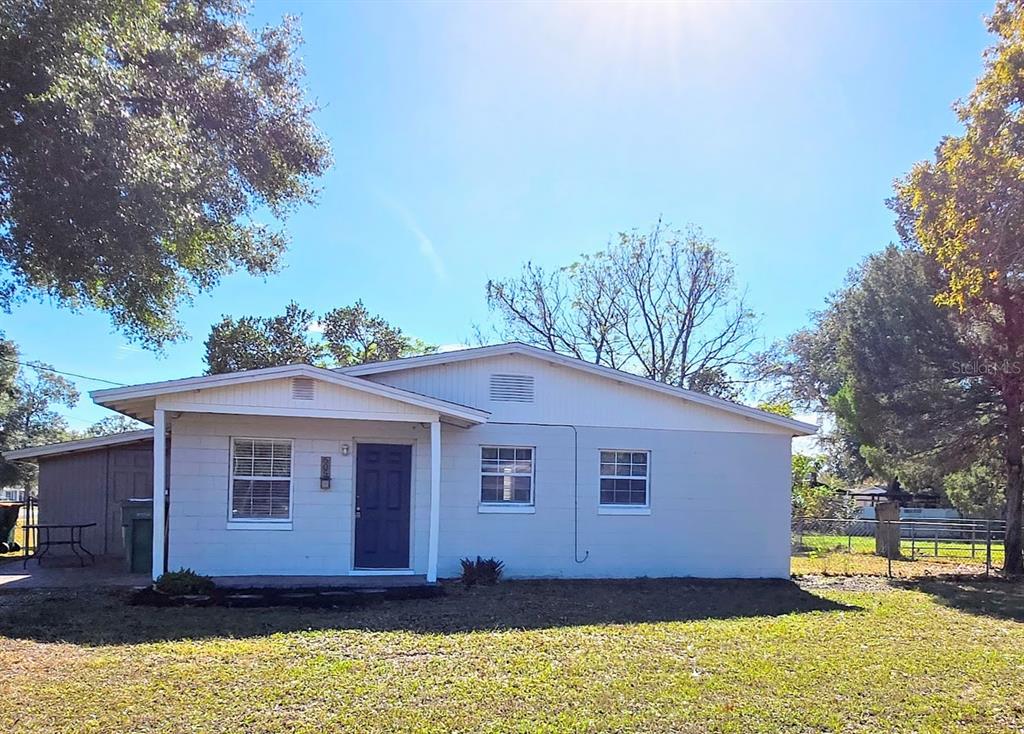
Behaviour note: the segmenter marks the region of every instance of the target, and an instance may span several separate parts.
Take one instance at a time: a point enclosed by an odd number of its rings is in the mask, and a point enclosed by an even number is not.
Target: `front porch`
[[[127,571],[124,558],[112,556],[97,556],[94,564],[79,566],[75,559],[66,557],[52,557],[42,566],[32,559],[24,569],[21,558],[0,560],[0,592],[31,590],[91,590],[147,587],[152,580],[145,574],[132,574]],[[307,575],[265,576],[225,576],[213,577],[215,584],[222,589],[267,589],[356,591],[369,592],[416,588],[433,585],[422,574],[397,576],[366,575],[356,576],[346,575],[312,576]]]
[[[168,570],[188,568],[233,586],[358,587],[392,588],[437,582],[439,540],[442,424],[463,429],[486,421],[488,413],[321,369],[298,365],[95,392],[98,403],[154,424],[153,466],[154,486],[163,487],[164,502],[153,503],[153,578]]]

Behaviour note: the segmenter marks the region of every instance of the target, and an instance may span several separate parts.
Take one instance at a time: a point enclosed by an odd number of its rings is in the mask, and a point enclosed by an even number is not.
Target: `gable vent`
[[[313,400],[315,396],[315,383],[312,378],[300,377],[294,377],[291,382],[292,390],[292,398],[298,400]]]
[[[530,375],[493,374],[490,377],[490,399],[493,401],[531,403],[534,401],[534,377]]]

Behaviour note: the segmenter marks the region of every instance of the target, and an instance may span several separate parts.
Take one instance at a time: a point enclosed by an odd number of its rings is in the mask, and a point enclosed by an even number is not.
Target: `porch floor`
[[[96,556],[95,564],[79,566],[77,560],[70,556],[48,556],[41,567],[35,560],[29,560],[27,568],[22,569],[22,558],[10,556],[0,559],[0,592],[24,589],[81,589],[147,587],[151,581],[148,575],[126,573],[124,558],[112,556]],[[333,589],[390,589],[428,586],[425,575],[337,576],[262,576],[232,576],[214,577],[215,584],[224,588]]]
[[[228,588],[278,588],[305,589],[320,588],[343,589],[383,589],[413,587],[428,585],[425,575],[410,575],[350,576],[346,575],[330,576],[282,576],[261,575],[257,576],[228,576],[212,577],[217,586]]]

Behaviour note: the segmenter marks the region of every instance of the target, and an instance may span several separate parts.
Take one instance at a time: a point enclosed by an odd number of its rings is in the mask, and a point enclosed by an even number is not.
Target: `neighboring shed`
[[[4,453],[8,461],[32,461],[38,465],[38,523],[96,523],[96,527],[83,530],[82,542],[88,550],[97,554],[124,555],[121,531],[121,502],[130,498],[151,498],[153,481],[152,466],[153,431],[149,429],[30,448]]]

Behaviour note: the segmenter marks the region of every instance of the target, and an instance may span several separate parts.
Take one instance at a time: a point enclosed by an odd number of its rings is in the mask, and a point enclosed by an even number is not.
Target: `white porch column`
[[[441,456],[441,425],[439,420],[433,420],[431,424],[430,432],[431,446],[430,477],[430,510],[428,548],[427,582],[431,583],[436,582],[437,578],[439,547],[440,495]]]
[[[164,544],[166,521],[165,515],[166,447],[165,411],[157,408],[154,412],[153,477],[153,524],[152,577],[155,581],[163,572],[165,560],[164,554],[165,548]]]

